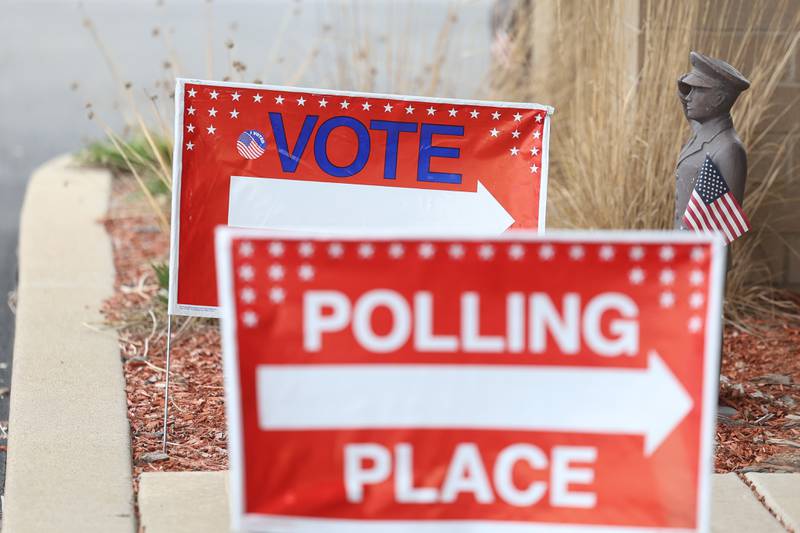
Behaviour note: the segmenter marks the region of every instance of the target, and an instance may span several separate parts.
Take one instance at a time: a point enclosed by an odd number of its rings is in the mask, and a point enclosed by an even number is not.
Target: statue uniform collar
[[[704,145],[710,142],[721,133],[729,129],[734,128],[730,114],[726,114],[719,117],[714,118],[699,126],[695,132],[695,134],[683,148],[679,156],[678,165],[688,157],[703,149]]]

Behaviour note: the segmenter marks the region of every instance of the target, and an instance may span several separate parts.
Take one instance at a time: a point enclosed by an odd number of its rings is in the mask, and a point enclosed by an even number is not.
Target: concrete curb
[[[227,472],[151,472],[142,474],[140,478],[139,505],[142,529],[147,533],[216,533],[229,532],[228,481]],[[782,533],[786,531],[760,502],[750,488],[735,473],[723,474],[714,474],[712,480],[711,533]],[[775,496],[772,501],[781,503],[779,515],[787,524],[800,518],[800,474],[763,474],[758,480],[761,484],[773,482]]]
[[[68,156],[48,162],[36,171],[29,182],[20,224],[20,264],[16,334],[14,354],[6,490],[3,530],[10,533],[71,532],[130,533],[136,530],[132,491],[130,439],[124,378],[115,334],[91,328],[102,321],[98,305],[113,293],[114,269],[110,239],[98,220],[106,214],[111,183],[110,172],[76,166]]]
[[[138,497],[142,528],[145,533],[221,533],[229,531],[228,478],[227,471],[218,472],[150,472],[141,474]]]

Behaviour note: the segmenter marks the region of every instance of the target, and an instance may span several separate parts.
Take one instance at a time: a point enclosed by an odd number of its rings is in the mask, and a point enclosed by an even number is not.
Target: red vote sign
[[[603,532],[708,531],[709,491],[716,396],[724,255],[717,237],[681,233],[605,232],[538,236],[513,232],[495,240],[322,240],[227,228],[218,230],[217,243],[230,444],[232,514],[235,527],[261,531],[341,532],[514,532]]]
[[[176,89],[176,130],[174,158],[170,298],[170,313],[206,316],[217,316],[217,297],[214,285],[213,231],[218,225],[325,234],[351,234],[374,228],[423,234],[497,235],[509,228],[544,229],[551,107],[534,104],[458,100],[187,80],[179,80]]]

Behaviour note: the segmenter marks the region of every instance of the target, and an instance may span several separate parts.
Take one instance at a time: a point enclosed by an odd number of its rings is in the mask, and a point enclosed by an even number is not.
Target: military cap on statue
[[[679,82],[691,86],[713,88],[711,87],[721,88],[738,94],[750,87],[750,82],[735,68],[723,60],[712,58],[693,51],[689,54],[692,70],[680,78]]]

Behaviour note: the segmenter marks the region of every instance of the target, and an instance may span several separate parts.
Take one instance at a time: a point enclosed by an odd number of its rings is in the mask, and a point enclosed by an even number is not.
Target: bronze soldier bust
[[[674,228],[686,230],[681,221],[692,193],[699,171],[708,155],[719,170],[737,201],[742,204],[747,174],[747,158],[745,149],[733,126],[730,110],[741,92],[749,88],[750,83],[742,74],[728,63],[691,51],[690,58],[692,70],[678,79],[678,93],[685,115],[693,130],[693,135],[682,149],[676,165],[676,194]]]

